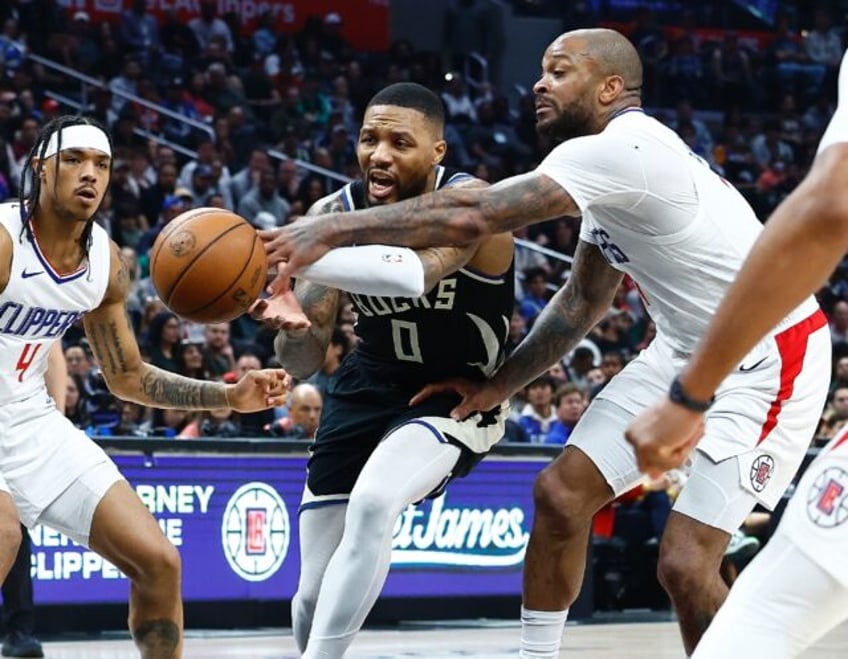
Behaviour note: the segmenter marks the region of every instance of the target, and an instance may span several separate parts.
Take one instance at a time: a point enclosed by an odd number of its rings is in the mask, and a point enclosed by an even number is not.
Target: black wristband
[[[688,409],[695,412],[702,413],[706,412],[710,407],[714,401],[714,396],[708,401],[704,401],[696,400],[688,396],[684,389],[678,377],[675,377],[672,383],[668,394],[671,401]]]

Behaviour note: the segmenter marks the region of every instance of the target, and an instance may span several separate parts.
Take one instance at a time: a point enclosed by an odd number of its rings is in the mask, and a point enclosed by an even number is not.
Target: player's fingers
[[[259,299],[252,304],[249,308],[247,313],[255,320],[264,320],[264,313],[268,306],[267,302],[263,299]]]
[[[278,394],[266,397],[266,403],[267,407],[280,407],[285,405],[287,400],[287,396],[284,392],[283,394]]]
[[[269,295],[274,296],[281,295],[286,292],[287,288],[288,288],[289,276],[284,273],[284,265],[281,261],[277,267],[277,273],[267,286],[266,289]]]
[[[432,396],[442,393],[456,391],[455,386],[449,381],[434,383],[426,385],[413,396],[409,401],[409,405],[413,406],[421,403]]]
[[[455,420],[460,421],[469,417],[483,408],[478,401],[472,396],[465,395],[459,404],[451,410],[450,416]]]
[[[276,229],[261,230],[257,231],[258,235],[263,242],[267,243],[272,241],[279,236],[282,232],[282,228],[274,228]]]

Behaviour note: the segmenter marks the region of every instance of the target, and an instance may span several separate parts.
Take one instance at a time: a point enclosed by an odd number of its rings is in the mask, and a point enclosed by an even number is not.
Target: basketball
[[[227,210],[218,208],[196,208],[181,214],[165,226],[156,239],[150,252],[150,273],[156,291],[166,306],[180,317],[200,323],[209,323],[229,321],[244,313],[259,296],[266,281],[267,264],[263,245],[254,228],[240,216]]]

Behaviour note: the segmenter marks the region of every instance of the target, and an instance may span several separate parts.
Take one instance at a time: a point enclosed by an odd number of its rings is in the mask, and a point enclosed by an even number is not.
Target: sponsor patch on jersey
[[[835,528],[848,521],[848,472],[839,467],[832,466],[827,468],[816,477],[806,493],[806,510],[811,521],[818,526],[824,528]]]
[[[382,256],[382,261],[386,263],[399,263],[403,262],[403,254],[395,252],[396,253],[384,253]]]
[[[755,458],[752,464],[750,472],[750,481],[753,488],[756,492],[762,492],[765,488],[772,476],[774,471],[775,463],[774,459],[768,454],[761,454]]]

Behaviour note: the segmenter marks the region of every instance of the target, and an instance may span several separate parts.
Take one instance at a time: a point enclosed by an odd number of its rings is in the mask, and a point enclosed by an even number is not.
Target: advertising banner
[[[306,467],[306,456],[255,456],[224,454],[159,454],[154,457],[122,454],[114,456],[116,463],[183,557],[183,597],[188,601],[263,599],[290,599],[295,592],[299,570],[297,514]],[[393,534],[392,569],[383,595],[394,597],[520,595],[521,567],[532,519],[532,482],[545,461],[491,457],[480,464],[468,477],[454,481],[440,498],[407,508],[397,520]],[[129,582],[114,566],[59,533],[44,527],[32,529],[32,572],[38,604],[125,603]]]
[[[323,17],[330,13],[337,13],[342,20],[341,27],[342,33],[356,50],[363,51],[387,50],[389,43],[389,0],[276,0],[217,0],[218,17],[233,11],[239,18],[243,34],[250,35],[259,14],[270,12],[274,17],[276,26],[282,33],[292,33],[302,28],[308,16]],[[119,20],[122,13],[130,8],[132,0],[58,0],[59,4],[67,8],[70,16],[77,11],[86,11],[94,22]],[[186,22],[200,15],[200,0],[147,0],[147,10],[161,21],[166,11],[174,11],[181,21]]]

